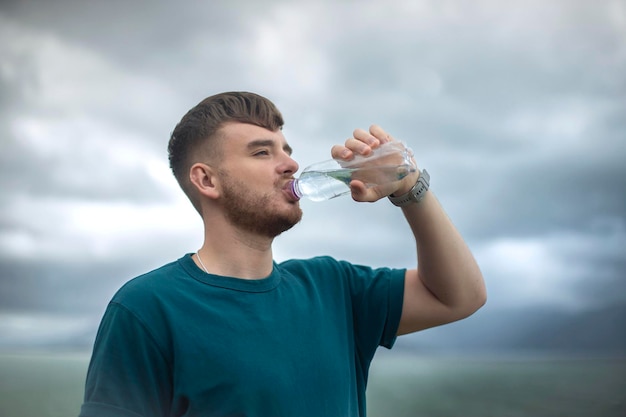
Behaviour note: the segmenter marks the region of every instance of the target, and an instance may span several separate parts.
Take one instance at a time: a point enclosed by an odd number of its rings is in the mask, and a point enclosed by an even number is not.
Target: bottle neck
[[[294,199],[294,200],[298,201],[303,197],[302,193],[299,189],[298,185],[298,181],[299,180],[295,179],[289,183],[289,188],[288,188],[292,195]]]

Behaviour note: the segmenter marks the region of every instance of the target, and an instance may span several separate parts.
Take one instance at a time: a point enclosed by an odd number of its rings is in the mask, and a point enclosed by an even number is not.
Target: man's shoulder
[[[279,267],[284,270],[293,271],[312,270],[341,268],[340,266],[343,262],[329,256],[319,256],[306,259],[291,259],[280,262]]]
[[[181,264],[183,258],[173,261],[137,276],[127,281],[115,294],[112,301],[124,304],[124,303],[137,298],[143,299],[157,296],[161,293],[166,292],[172,288],[172,282],[178,279],[182,279],[186,274],[185,270]]]
[[[329,256],[317,256],[306,259],[291,259],[280,263],[279,268],[282,274],[287,275],[299,281],[313,282],[319,285],[324,282],[330,283],[334,286],[348,279],[352,273],[353,265],[349,262]]]
[[[351,281],[360,281],[378,278],[383,278],[404,277],[405,269],[392,268],[388,267],[376,267],[368,266],[344,260],[339,260],[330,256],[319,256],[307,259],[293,259],[285,261],[278,265],[281,269],[297,276],[322,277],[341,277]]]

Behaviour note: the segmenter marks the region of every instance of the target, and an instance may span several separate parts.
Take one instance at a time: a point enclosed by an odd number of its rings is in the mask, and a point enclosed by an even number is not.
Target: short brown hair
[[[236,122],[252,124],[274,131],[281,129],[284,123],[282,115],[273,103],[266,98],[254,93],[246,92],[225,92],[208,97],[187,112],[176,126],[170,137],[168,148],[169,164],[177,181],[196,209],[200,213],[199,198],[189,179],[189,170],[194,163],[201,162],[204,155],[219,156],[219,150],[211,143],[222,126],[229,122]]]

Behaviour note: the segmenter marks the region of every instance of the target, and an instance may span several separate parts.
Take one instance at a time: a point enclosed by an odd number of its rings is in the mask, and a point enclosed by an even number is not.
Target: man
[[[170,164],[176,178],[204,221],[204,244],[198,251],[128,282],[112,299],[100,325],[88,373],[81,416],[187,416],[340,417],[365,416],[365,390],[370,362],[379,344],[391,348],[396,336],[459,320],[475,312],[486,300],[482,275],[470,251],[430,191],[425,176],[418,171],[388,186],[388,194],[400,207],[416,239],[419,269],[368,268],[325,257],[274,263],[272,252],[273,239],[299,222],[302,211],[287,186],[299,167],[281,130],[283,117],[270,101],[253,93],[235,92],[210,96],[188,112],[173,131],[169,145]],[[349,140],[332,148],[332,157],[348,160],[359,154],[367,154],[392,138],[377,125],[368,131],[356,130]],[[350,184],[353,200],[370,202],[386,197],[356,180]]]

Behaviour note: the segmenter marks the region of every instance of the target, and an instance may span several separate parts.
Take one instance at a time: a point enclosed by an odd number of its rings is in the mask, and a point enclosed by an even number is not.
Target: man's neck
[[[211,274],[246,279],[261,279],[270,275],[273,267],[272,238],[258,236],[238,231],[232,231],[228,234],[223,234],[206,231],[204,244],[198,251],[194,258],[200,257],[200,260],[194,259],[200,268]]]

